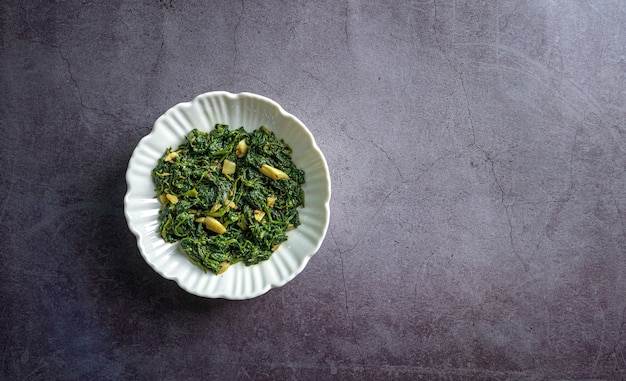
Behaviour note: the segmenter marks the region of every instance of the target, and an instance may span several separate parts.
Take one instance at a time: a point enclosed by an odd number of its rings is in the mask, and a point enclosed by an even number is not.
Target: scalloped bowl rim
[[[331,187],[329,170],[324,156],[311,132],[298,118],[284,110],[278,103],[261,95],[245,92],[235,94],[224,91],[211,91],[196,96],[190,101],[178,103],[157,118],[149,134],[141,139],[131,155],[126,173],[127,192],[124,197],[124,212],[129,229],[135,235],[140,253],[149,265],[163,277],[174,281],[185,291],[201,297],[239,300],[253,298],[264,294],[273,288],[281,287],[301,273],[312,256],[317,253],[325,237],[329,224]],[[294,162],[305,171],[305,183],[302,189],[310,186],[307,169],[300,166],[296,160],[301,146],[306,147],[306,165],[311,165],[316,177],[313,189],[305,189],[305,207],[300,210],[302,224],[296,229],[288,233],[287,243],[301,244],[304,248],[304,253],[297,252],[298,248],[284,243],[268,260],[256,265],[248,266],[238,263],[222,274],[205,273],[190,261],[175,244],[166,243],[159,237],[155,239],[159,216],[154,213],[159,204],[154,195],[154,188],[149,172],[167,147],[178,147],[192,127],[207,131],[212,130],[218,121],[210,122],[212,116],[209,111],[219,114],[220,109],[207,110],[208,107],[231,105],[221,119],[235,119],[247,115],[264,121],[264,116],[283,124],[265,125],[280,138],[282,133],[293,135],[294,142],[285,141],[292,146]],[[189,119],[189,112],[194,112],[210,121],[201,126]],[[265,113],[250,108],[250,104],[265,109]],[[243,125],[249,131],[260,126]],[[310,212],[304,221],[303,211]],[[236,278],[228,278],[233,272],[237,273]],[[308,203],[312,197],[314,202],[313,207]],[[245,283],[243,291],[241,285],[232,282]],[[236,124],[229,128],[239,128]]]

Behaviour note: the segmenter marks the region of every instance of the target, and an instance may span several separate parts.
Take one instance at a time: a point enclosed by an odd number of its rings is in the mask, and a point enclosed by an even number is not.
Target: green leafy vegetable
[[[169,147],[158,162],[152,173],[157,195],[162,204],[159,213],[159,232],[166,242],[179,242],[192,262],[204,269],[217,274],[226,270],[229,265],[240,261],[248,266],[268,259],[281,243],[287,239],[287,231],[298,226],[300,222],[297,208],[304,205],[304,194],[302,188],[305,173],[292,163],[290,147],[263,126],[249,133],[242,127],[231,131],[228,125],[218,124],[209,133],[194,129],[187,135],[186,141],[174,151]]]

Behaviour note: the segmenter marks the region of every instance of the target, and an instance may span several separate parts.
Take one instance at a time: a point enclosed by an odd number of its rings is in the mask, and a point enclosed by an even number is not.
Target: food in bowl
[[[231,264],[242,262],[247,266],[257,264],[268,259],[288,237],[286,233],[300,225],[298,208],[304,206],[304,193],[301,186],[305,181],[304,172],[296,167],[291,158],[291,148],[263,125],[249,133],[243,126],[231,131],[227,124],[217,124],[209,133],[194,128],[186,137],[186,141],[175,150],[167,148],[152,172],[157,197],[161,203],[158,229],[163,240],[172,243],[180,241],[181,246],[191,261],[206,271],[220,274],[227,270]]]

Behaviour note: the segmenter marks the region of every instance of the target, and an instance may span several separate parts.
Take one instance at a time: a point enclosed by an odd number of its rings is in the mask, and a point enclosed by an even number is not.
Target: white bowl
[[[318,250],[325,236],[329,222],[329,205],[331,190],[329,171],[324,157],[310,132],[300,120],[288,113],[277,103],[265,97],[250,93],[231,94],[227,92],[218,91],[202,94],[189,102],[177,104],[156,120],[152,131],[139,142],[130,159],[126,175],[127,191],[124,200],[124,210],[129,228],[136,235],[139,249],[146,262],[163,277],[176,281],[180,287],[192,294],[208,298],[248,299],[264,294],[272,288],[282,286],[301,272],[309,260]],[[190,261],[178,243],[173,244],[164,242],[157,230],[160,203],[156,198],[151,172],[168,147],[177,148],[194,127],[209,132],[217,123],[228,124],[232,130],[241,126],[250,131],[265,126],[291,146],[293,162],[305,172],[305,206],[299,210],[301,225],[288,233],[288,238],[268,260],[252,266],[246,266],[241,262],[231,266],[224,274],[216,275],[204,271]]]

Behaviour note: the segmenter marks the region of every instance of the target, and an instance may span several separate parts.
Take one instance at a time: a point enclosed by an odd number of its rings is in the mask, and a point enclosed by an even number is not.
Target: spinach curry
[[[290,147],[263,126],[249,133],[242,127],[231,131],[228,125],[218,124],[209,133],[194,129],[188,134],[185,142],[175,150],[168,148],[152,172],[157,197],[162,203],[159,213],[159,232],[164,240],[171,243],[180,241],[182,248],[192,262],[204,269],[217,274],[222,273],[232,264],[242,262],[246,265],[252,265],[268,259],[271,255],[287,237],[286,232],[300,225],[298,207],[304,206],[304,173],[292,161]]]

